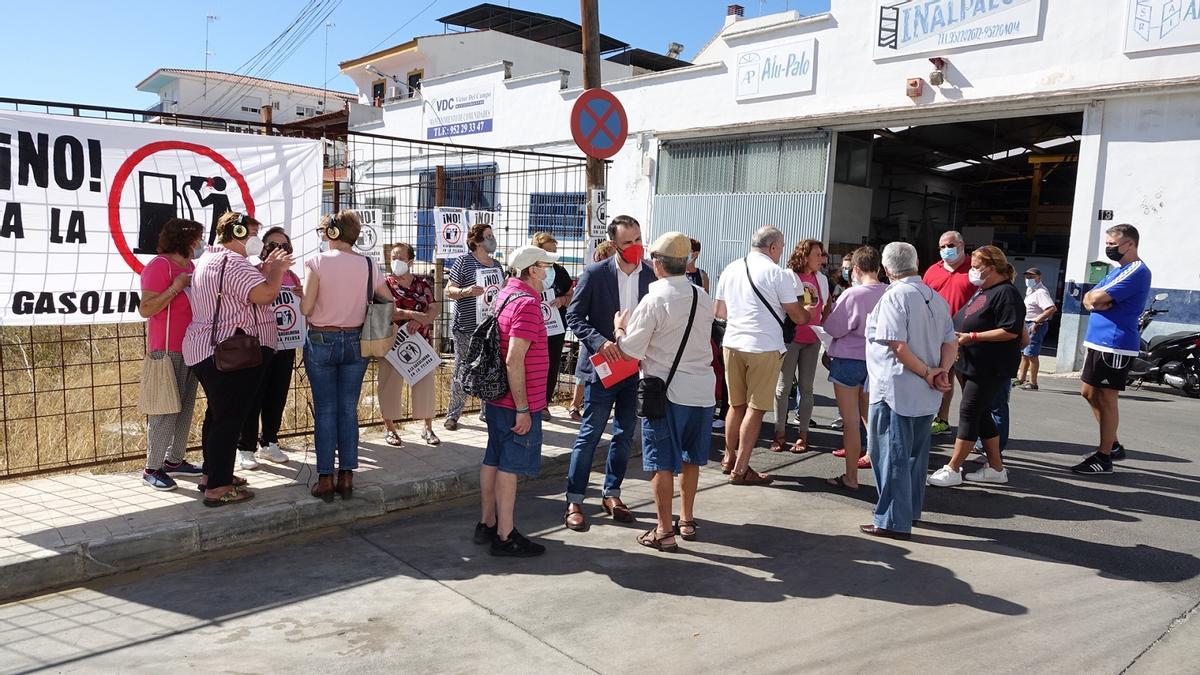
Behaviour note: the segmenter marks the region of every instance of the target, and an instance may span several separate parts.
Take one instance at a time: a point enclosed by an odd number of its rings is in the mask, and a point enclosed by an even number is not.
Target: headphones
[[[244,214],[240,214],[238,219],[233,226],[231,231],[233,238],[239,240],[244,239],[248,236],[249,232],[248,228],[245,223],[249,218]]]
[[[326,227],[326,235],[329,240],[339,240],[342,233],[339,223],[339,217],[337,213],[333,213],[330,224]]]

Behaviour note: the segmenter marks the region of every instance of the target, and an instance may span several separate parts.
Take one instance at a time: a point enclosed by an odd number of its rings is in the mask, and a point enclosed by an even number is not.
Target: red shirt
[[[952,271],[947,270],[941,260],[926,270],[922,281],[941,296],[948,303],[952,317],[971,299],[977,289],[970,281],[968,273],[971,259],[969,255],[964,255],[958,266]]]
[[[425,277],[414,275],[410,284],[407,288],[401,285],[394,276],[388,274],[385,278],[388,287],[395,299],[395,304],[398,309],[420,312],[425,312],[434,302],[434,293],[431,284]],[[418,332],[427,340],[431,340],[431,325],[423,325]],[[409,321],[400,321],[398,325],[405,324]]]
[[[501,355],[507,356],[510,338],[515,337],[531,341],[525,356],[525,378],[528,408],[532,412],[538,412],[546,408],[547,379],[549,370],[549,358],[546,329],[541,310],[540,294],[527,284],[516,278],[510,278],[494,301],[496,308],[504,305],[506,299],[514,294],[523,293],[531,297],[518,297],[507,303],[498,319]],[[494,405],[512,409],[517,408],[510,391],[501,398],[490,402]]]

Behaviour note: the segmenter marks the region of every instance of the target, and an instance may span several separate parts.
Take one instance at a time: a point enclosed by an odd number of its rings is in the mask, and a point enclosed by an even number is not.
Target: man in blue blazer
[[[632,311],[656,278],[652,268],[644,263],[640,224],[633,217],[623,215],[613,218],[608,227],[608,236],[618,251],[617,255],[586,267],[578,279],[573,297],[567,309],[567,324],[581,344],[577,371],[585,387],[583,418],[573,449],[567,484],[567,511],[564,522],[570,530],[582,531],[588,527],[581,508],[586,492],[595,450],[612,413],[613,429],[606,464],[606,475],[602,493],[602,504],[605,511],[620,522],[633,522],[633,515],[620,499],[621,485],[625,475],[633,436],[638,430],[636,412],[638,377],[630,377],[608,389],[602,384],[589,361],[592,355],[602,353],[608,361],[625,358],[615,342],[614,317],[619,310]]]

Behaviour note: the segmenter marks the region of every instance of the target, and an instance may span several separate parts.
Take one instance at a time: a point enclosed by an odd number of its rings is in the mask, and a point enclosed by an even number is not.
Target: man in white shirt
[[[710,449],[713,412],[715,404],[715,378],[709,341],[714,317],[713,302],[706,292],[692,284],[685,275],[692,244],[687,236],[678,232],[669,232],[660,236],[650,247],[652,266],[659,280],[652,283],[647,294],[632,313],[622,309],[615,318],[617,345],[628,357],[640,360],[640,369],[644,382],[657,377],[667,384],[665,416],[642,418],[642,456],[644,469],[651,474],[658,525],[637,538],[642,545],[665,551],[676,551],[675,533],[687,540],[694,538],[696,529],[693,511],[700,469],[707,461]],[[673,475],[681,475],[680,488],[682,503],[681,515],[677,526],[672,523]]]
[[[749,468],[749,458],[758,439],[764,414],[774,407],[775,386],[780,373],[785,344],[783,329],[785,315],[798,324],[807,323],[810,311],[798,302],[792,272],[779,267],[785,246],[784,234],[775,227],[763,226],[752,237],[752,249],[747,256],[728,264],[719,278],[716,292],[715,315],[728,321],[723,343],[728,398],[730,407],[726,420],[725,456],[721,466],[734,485],[767,485],[772,479]]]

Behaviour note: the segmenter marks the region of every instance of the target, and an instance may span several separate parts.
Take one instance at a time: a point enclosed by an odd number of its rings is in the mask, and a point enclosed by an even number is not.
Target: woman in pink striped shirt
[[[292,263],[292,257],[281,250],[273,251],[264,262],[265,275],[246,258],[260,254],[263,244],[257,233],[260,223],[252,217],[228,211],[217,222],[217,244],[206,248],[197,263],[192,282],[192,321],[186,332],[183,347],[185,363],[192,368],[205,392],[208,406],[202,430],[205,477],[202,481],[205,506],[220,506],[252,499],[253,493],[243,487],[246,482],[233,474],[236,449],[247,416],[253,413],[254,397],[276,346],[276,335],[273,313],[265,309],[278,295],[284,274]],[[240,332],[257,337],[261,343],[262,361],[259,365],[232,371],[222,371],[217,367],[214,357],[216,345]]]

